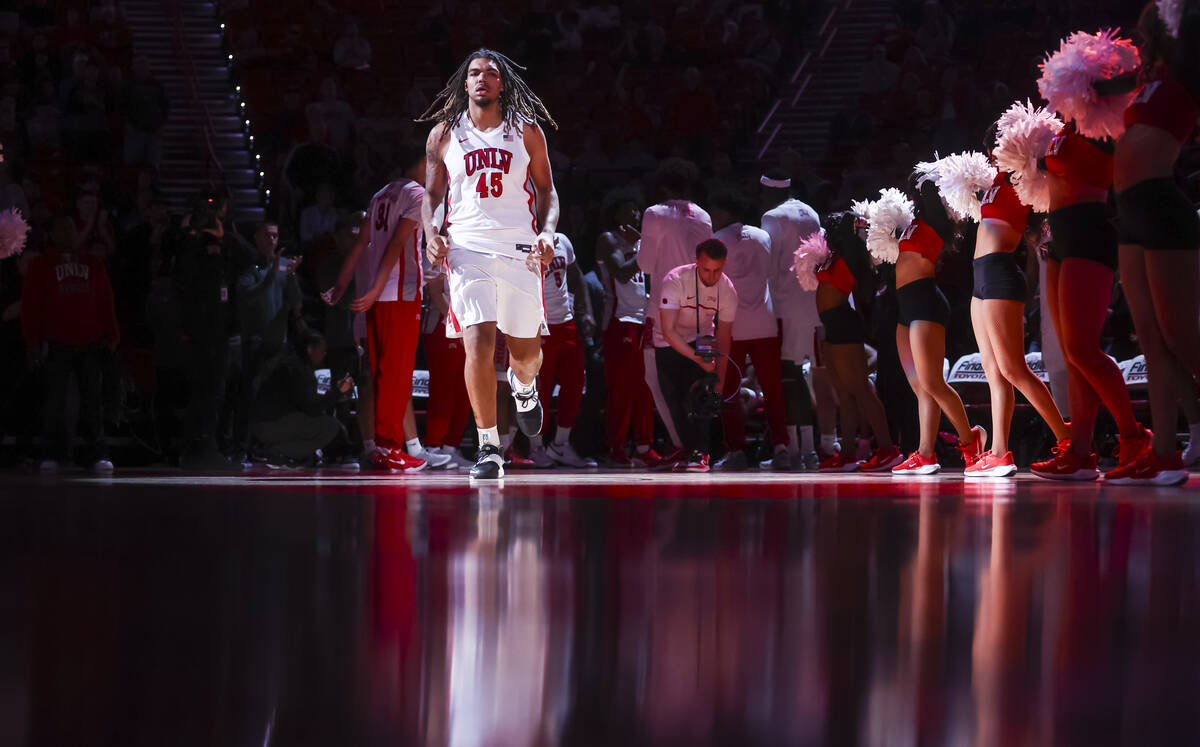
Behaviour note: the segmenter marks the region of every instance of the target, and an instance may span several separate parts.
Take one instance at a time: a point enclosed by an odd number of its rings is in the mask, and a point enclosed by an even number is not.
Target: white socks
[[[824,454],[831,455],[837,452],[837,442],[835,433],[822,433],[820,437],[820,442],[821,450]]]
[[[420,455],[423,450],[423,448],[419,438],[414,438],[406,440],[406,449],[408,454],[415,457]]]
[[[481,447],[489,444],[501,449],[503,449],[497,427],[492,427],[485,429],[478,429],[478,435],[479,443]]]
[[[815,450],[814,441],[814,428],[810,425],[798,427],[799,441],[799,447],[800,453],[809,454]]]

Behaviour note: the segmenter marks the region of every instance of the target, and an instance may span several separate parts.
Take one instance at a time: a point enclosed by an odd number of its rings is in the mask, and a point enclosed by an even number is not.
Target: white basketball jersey
[[[576,261],[573,245],[567,236],[560,233],[555,233],[554,258],[544,270],[543,302],[547,324],[561,324],[573,320],[573,306],[567,283],[567,268]]]
[[[387,185],[373,196],[368,206],[369,239],[366,251],[356,267],[355,277],[356,289],[360,295],[366,293],[374,284],[380,264],[399,224],[406,218],[415,221],[416,225],[406,240],[401,254],[378,301],[414,300],[423,284],[421,257],[421,206],[425,191],[417,182],[404,177]]]
[[[477,130],[465,115],[451,131],[444,158],[448,173],[448,212],[446,224],[452,251],[460,249],[524,259],[531,249],[537,234],[534,187],[529,175],[530,158],[523,139],[523,126],[513,127],[500,126],[487,132]]]
[[[597,270],[605,292],[605,306],[601,324],[604,329],[612,320],[644,324],[647,302],[644,273],[640,271],[635,273],[627,282],[619,282],[608,272],[604,263],[597,263]],[[622,251],[623,260],[627,260],[639,251],[640,241],[632,246],[619,234],[613,233],[623,246]]]

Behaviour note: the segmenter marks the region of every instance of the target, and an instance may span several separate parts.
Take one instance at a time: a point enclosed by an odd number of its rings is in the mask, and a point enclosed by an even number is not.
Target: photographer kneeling
[[[656,366],[663,397],[675,422],[683,426],[683,441],[690,454],[686,463],[678,463],[675,469],[696,472],[709,472],[709,444],[711,421],[719,415],[728,352],[731,348],[732,326],[739,302],[732,283],[723,273],[727,254],[726,246],[720,240],[708,239],[696,246],[696,263],[676,267],[665,276],[661,288],[651,290],[659,297],[661,331],[668,345],[656,348]]]
[[[338,402],[350,396],[354,383],[349,375],[330,385],[328,392],[320,393],[315,371],[324,365],[327,349],[325,338],[315,331],[309,331],[302,343],[303,357],[295,351],[289,351],[276,367],[261,388],[256,401],[256,413],[259,417],[252,426],[252,432],[268,455],[268,467],[290,467],[316,464],[317,449],[326,449],[343,433],[343,427],[332,412]]]

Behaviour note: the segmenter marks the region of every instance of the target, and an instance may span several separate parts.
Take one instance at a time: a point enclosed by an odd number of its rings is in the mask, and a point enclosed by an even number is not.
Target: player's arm
[[[593,313],[590,293],[577,262],[573,262],[566,267],[566,279],[568,290],[574,297],[579,311],[576,315],[579,319],[579,328],[585,337],[591,337],[595,330],[595,317]]]
[[[399,260],[409,237],[413,235],[417,227],[417,222],[411,218],[402,218],[392,235],[380,264],[373,286],[364,293],[350,305],[350,309],[357,313],[364,313],[376,302],[386,286],[393,270]]]
[[[322,298],[328,305],[334,305],[338,303],[349,284],[359,260],[369,241],[371,216],[369,211],[360,226],[357,238],[354,245],[344,261],[334,286],[322,293]]]
[[[611,232],[606,232],[597,239],[597,246],[596,255],[607,271],[617,282],[627,282],[641,270],[636,253],[628,258],[625,258]]]
[[[445,199],[448,186],[448,175],[444,163],[444,157],[449,135],[449,129],[445,123],[439,123],[431,131],[427,139],[426,150],[426,164],[425,195],[422,201],[421,218],[427,245],[426,250],[431,263],[436,265],[442,262],[449,250],[448,241],[434,221],[435,212]]]
[[[680,312],[679,308],[663,307],[659,308],[660,326],[663,337],[676,352],[695,363],[707,372],[714,371],[715,363],[706,362],[697,355],[694,350],[679,334],[676,328],[676,324]]]
[[[559,199],[553,181],[546,140],[543,131],[535,124],[526,124],[524,131],[525,145],[530,157],[529,174],[535,188],[536,200],[536,216],[539,229],[535,250],[531,254],[531,258],[540,261],[543,265],[548,264],[554,259],[554,237],[560,213]]]
[[[426,283],[426,293],[432,305],[440,312],[442,316],[446,316],[449,312],[449,306],[445,297],[445,290],[446,277],[444,273],[439,273]]]
[[[640,269],[648,275],[653,274],[653,267],[655,263],[658,244],[658,217],[649,208],[643,215],[640,247],[636,255],[636,261]]]

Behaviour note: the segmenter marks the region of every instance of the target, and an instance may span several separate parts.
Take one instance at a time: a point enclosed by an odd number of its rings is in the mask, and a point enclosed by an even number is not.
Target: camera
[[[690,418],[699,419],[711,419],[716,417],[720,414],[723,398],[717,390],[717,377],[715,373],[708,373],[693,383],[688,392],[685,401],[685,408]]]
[[[710,363],[718,359],[720,356],[716,337],[711,335],[704,335],[697,338],[695,342],[695,351],[697,356],[706,362]]]

